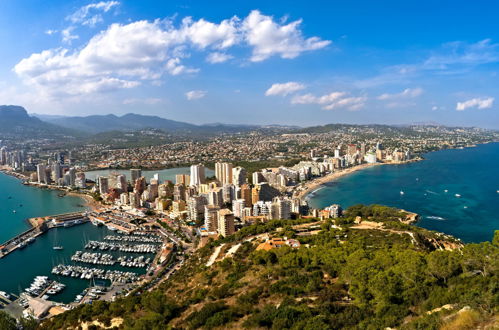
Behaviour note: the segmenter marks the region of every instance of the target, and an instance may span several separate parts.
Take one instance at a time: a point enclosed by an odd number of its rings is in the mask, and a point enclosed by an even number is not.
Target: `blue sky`
[[[72,115],[142,113],[195,123],[237,123],[310,125],[340,122],[394,124],[431,121],[445,124],[499,128],[498,98],[499,94],[499,21],[496,16],[499,6],[493,1],[169,1],[79,1],[1,0],[0,5],[0,104],[20,104],[33,113]]]

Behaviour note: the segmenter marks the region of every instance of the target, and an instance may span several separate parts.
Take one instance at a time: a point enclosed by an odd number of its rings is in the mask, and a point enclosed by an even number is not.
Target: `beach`
[[[328,182],[334,181],[339,178],[357,171],[370,167],[380,165],[385,163],[366,163],[333,172],[322,177],[317,178],[307,182],[299,187],[296,194],[293,196],[302,199],[306,197],[310,193],[321,186]]]
[[[342,177],[361,170],[375,166],[382,165],[398,165],[405,164],[421,160],[422,159],[416,158],[418,159],[412,159],[407,161],[391,162],[366,163],[343,169],[335,171],[325,176],[317,178],[307,182],[303,185],[299,186],[296,191],[294,197],[302,199],[306,197],[310,193],[320,187],[326,183],[334,181]]]

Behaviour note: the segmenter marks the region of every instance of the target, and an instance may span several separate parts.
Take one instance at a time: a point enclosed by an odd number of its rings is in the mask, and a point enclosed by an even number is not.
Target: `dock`
[[[19,234],[0,245],[0,259],[6,256],[16,250],[21,249],[33,242],[36,238],[52,228],[61,227],[69,227],[78,224],[84,223],[89,221],[86,212],[74,212],[72,213],[67,213],[36,218],[29,219],[29,222],[33,227]]]

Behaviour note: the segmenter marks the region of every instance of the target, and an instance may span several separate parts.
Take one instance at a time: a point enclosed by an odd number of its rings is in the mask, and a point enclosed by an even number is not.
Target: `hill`
[[[333,220],[318,221],[314,219],[292,220],[276,220],[246,227],[229,237],[210,242],[196,252],[175,275],[155,288],[141,287],[127,296],[111,303],[101,301],[79,307],[56,317],[42,324],[43,329],[75,328],[84,324],[117,325],[125,329],[214,329],[256,328],[261,329],[380,329],[391,327],[402,329],[469,329],[497,325],[499,294],[497,287],[499,280],[499,231],[492,242],[463,245],[452,237],[404,224],[400,221],[405,215],[401,211],[377,205],[358,206],[348,209],[344,217]],[[276,242],[289,242],[279,247],[268,243],[269,236]],[[362,226],[357,224],[359,217],[365,222]]]
[[[133,114],[132,113],[121,116],[117,116],[112,114],[106,115],[96,115],[81,117],[60,117],[37,115],[43,120],[49,123],[65,127],[90,133],[99,133],[108,131],[133,130],[137,130],[147,128],[153,128],[168,131],[191,130],[195,128],[195,125],[166,119],[155,116],[148,116]]]
[[[245,131],[258,128],[261,126],[253,125],[236,125],[216,123],[201,125],[196,125],[184,122],[176,121],[156,116],[144,115],[131,113],[120,116],[111,114],[105,115],[96,115],[76,117],[54,116],[33,114],[42,120],[49,123],[68,128],[94,134],[113,131],[135,131],[145,129],[158,129],[168,133],[177,134],[189,133],[202,134],[210,134],[217,133]]]
[[[79,136],[81,133],[59,126],[45,122],[35,117],[28,115],[26,109],[20,106],[12,105],[0,105],[0,130],[2,134],[2,138],[7,138],[28,137],[33,138],[48,137]]]

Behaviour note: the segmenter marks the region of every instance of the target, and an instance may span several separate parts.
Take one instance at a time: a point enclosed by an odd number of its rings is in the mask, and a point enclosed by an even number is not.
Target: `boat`
[[[400,191],[400,195],[404,195],[404,192],[402,191]]]
[[[446,193],[449,191],[446,189],[443,191]]]
[[[13,213],[16,213],[16,210],[13,210]]]
[[[63,250],[63,246],[59,245],[58,242],[58,229],[56,229],[54,236],[54,243],[53,250]]]
[[[459,197],[458,198],[462,196],[459,194],[455,194],[455,197]]]
[[[10,300],[11,297],[12,296],[4,291],[0,291],[0,297],[4,298],[5,299]]]

